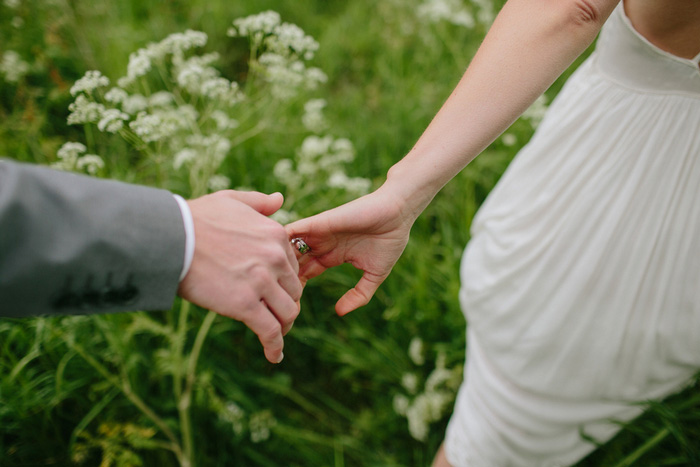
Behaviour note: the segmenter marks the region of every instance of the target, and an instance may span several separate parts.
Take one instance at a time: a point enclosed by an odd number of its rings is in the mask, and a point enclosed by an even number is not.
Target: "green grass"
[[[192,461],[197,465],[374,466],[428,466],[442,439],[449,412],[433,424],[424,443],[411,438],[406,419],[393,411],[394,396],[408,393],[401,383],[404,373],[416,373],[421,385],[433,369],[438,353],[444,354],[448,367],[460,372],[465,344],[464,321],[457,302],[459,262],[473,215],[514,155],[533,133],[530,123],[521,119],[508,131],[518,139],[513,147],[498,141],[453,180],[436,198],[413,228],[411,241],[393,273],[369,305],[341,319],[333,313],[333,304],[359,277],[350,266],[333,270],[308,284],[298,321],[286,340],[285,361],[276,367],[265,362],[257,338],[240,323],[215,317],[205,339],[196,339],[209,314],[194,307],[184,313],[178,300],[171,311],[80,317],[0,320],[0,465],[176,465],[177,451],[191,442]],[[99,69],[113,80],[122,75],[131,51],[186,28],[205,30],[211,38],[205,50],[221,52],[220,69],[224,75],[242,81],[248,52],[244,44],[225,36],[232,19],[268,9],[279,10],[284,21],[298,24],[322,45],[313,63],[328,73],[328,84],[314,95],[326,99],[330,134],[352,140],[358,155],[348,174],[369,177],[377,187],[389,167],[409,150],[454,86],[485,33],[483,26],[470,31],[450,24],[426,25],[414,17],[417,1],[349,2],[316,0],[233,2],[191,0],[166,2],[128,0],[100,2],[26,0],[16,11],[0,4],[0,52],[15,50],[34,66],[23,82],[0,85],[0,156],[43,164],[56,161],[56,150],[66,141],[91,142],[82,127],[67,126],[68,89],[86,70]],[[698,465],[700,461],[700,394],[696,385],[661,403],[651,404],[648,413],[628,426],[615,438],[579,465]],[[304,135],[282,126],[234,148],[220,170],[234,183],[269,192],[283,188],[270,174],[277,159],[293,156]],[[147,160],[117,138],[93,137],[90,149],[106,158],[105,176],[140,183],[157,184]],[[416,365],[407,354],[414,336],[425,342],[426,364]],[[254,427],[271,414],[275,420],[267,439]],[[280,118],[298,121],[299,105],[290,107]],[[187,185],[175,176],[167,181],[187,195]],[[177,403],[189,389],[191,405],[185,412]],[[328,209],[343,199],[322,199]],[[191,350],[201,344],[201,355],[193,360]],[[15,16],[24,20],[21,29],[11,25]],[[547,92],[553,98],[564,79]]]

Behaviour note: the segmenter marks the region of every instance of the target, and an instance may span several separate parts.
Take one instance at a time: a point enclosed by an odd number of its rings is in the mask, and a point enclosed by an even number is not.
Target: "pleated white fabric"
[[[446,436],[446,457],[455,466],[528,466],[571,465],[595,448],[581,433],[603,442],[619,429],[608,420],[630,420],[642,411],[635,402],[663,397],[681,388],[700,367],[700,74],[699,59],[682,59],[658,49],[634,30],[620,5],[603,28],[594,52],[574,74],[556,98],[532,140],[515,158],[474,219],[471,240],[462,259],[460,301],[468,321],[466,374]]]

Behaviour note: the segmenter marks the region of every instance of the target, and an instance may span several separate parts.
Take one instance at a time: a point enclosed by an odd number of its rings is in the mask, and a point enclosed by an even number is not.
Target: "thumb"
[[[355,287],[351,289],[342,296],[336,304],[336,312],[339,316],[343,316],[352,311],[362,306],[367,305],[374,294],[383,281],[383,278],[375,277],[369,273],[365,272],[363,276],[359,281]]]
[[[239,191],[231,190],[229,195],[233,198],[249,206],[265,216],[273,215],[282,205],[284,201],[284,196],[280,193],[266,194],[254,191]]]

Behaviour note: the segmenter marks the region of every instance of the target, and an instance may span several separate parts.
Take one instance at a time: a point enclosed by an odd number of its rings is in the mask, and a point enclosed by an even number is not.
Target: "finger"
[[[299,260],[301,255],[295,247],[290,242],[286,245],[285,252],[287,255],[288,260],[292,266],[296,273],[298,273],[299,267]]]
[[[312,257],[309,261],[302,265],[300,265],[299,276],[304,283],[309,280],[323,273],[327,268],[316,259]]]
[[[266,216],[274,214],[282,205],[284,201],[284,196],[280,193],[266,194],[254,191],[244,191],[228,190],[227,192],[229,196],[237,200],[246,204],[260,213]]]
[[[282,361],[284,344],[281,324],[273,314],[261,300],[248,318],[243,321],[258,337],[264,349],[265,358],[272,363],[278,363]]]
[[[363,276],[354,288],[345,293],[336,304],[335,308],[338,315],[343,316],[352,311],[368,303],[384,279],[365,272]]]
[[[292,299],[279,285],[271,288],[263,297],[264,302],[276,318],[280,324],[283,336],[291,329],[291,328],[299,313],[300,308],[297,301]]]
[[[304,219],[298,220],[292,223],[285,225],[285,229],[290,239],[296,238],[298,237],[303,238],[308,232],[310,224],[309,217]]]
[[[292,246],[296,260],[299,261],[308,253],[312,250],[311,249],[305,240],[304,240],[299,237],[295,237],[290,240],[290,245]]]
[[[303,285],[298,275],[298,270],[289,269],[279,276],[278,281],[279,285],[293,301],[298,301],[301,297],[303,290]]]

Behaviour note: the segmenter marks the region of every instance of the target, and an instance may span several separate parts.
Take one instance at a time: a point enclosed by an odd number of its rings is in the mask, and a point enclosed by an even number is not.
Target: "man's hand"
[[[290,329],[299,312],[299,301],[303,288],[298,276],[298,262],[285,230],[281,225],[267,217],[277,211],[284,201],[281,194],[268,195],[256,192],[243,192],[227,190],[205,196],[188,202],[193,217],[195,232],[195,246],[193,259],[189,272],[180,284],[178,294],[183,298],[225,316],[242,321],[259,337],[267,359],[273,363],[279,363],[283,357],[283,337]]]

